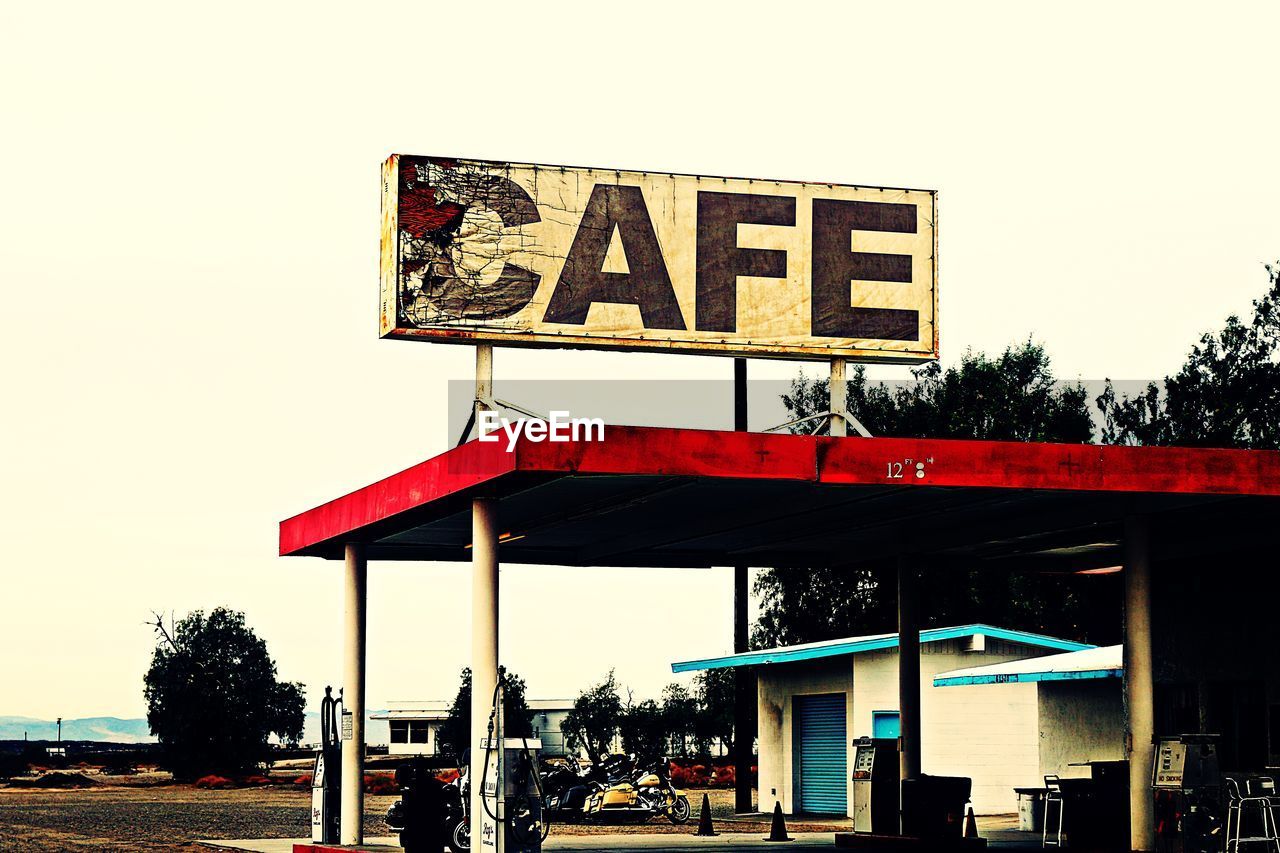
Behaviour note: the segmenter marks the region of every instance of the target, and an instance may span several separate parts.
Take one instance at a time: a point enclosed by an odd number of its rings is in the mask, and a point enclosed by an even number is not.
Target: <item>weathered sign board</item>
[[[915,363],[937,357],[936,194],[931,191],[649,173],[395,155],[383,165],[381,336],[462,343],[647,350],[729,355]]]

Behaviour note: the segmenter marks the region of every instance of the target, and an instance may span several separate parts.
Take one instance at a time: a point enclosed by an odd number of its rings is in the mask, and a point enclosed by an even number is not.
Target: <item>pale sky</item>
[[[379,164],[391,152],[938,189],[941,347],[946,362],[970,347],[994,352],[1031,333],[1046,344],[1063,378],[1158,377],[1176,369],[1195,337],[1264,292],[1263,262],[1280,257],[1276,38],[1280,5],[1260,4],[577,4],[117,3],[1,5],[0,270],[4,410],[0,454],[3,584],[0,588],[0,716],[142,715],[142,679],[153,643],[148,613],[225,605],[244,610],[289,679],[307,682],[312,700],[340,677],[340,565],[274,556],[279,520],[446,449],[446,383],[473,375],[471,349],[377,339]],[[570,695],[611,667],[642,696],[672,680],[668,663],[730,647],[730,572],[513,568],[503,571],[502,656],[540,698]],[[370,569],[369,708],[400,698],[451,698],[468,653],[468,574],[465,565],[373,564]],[[709,357],[499,350],[497,382],[518,379],[727,379],[731,362]],[[786,379],[796,364],[752,362],[752,377]]]

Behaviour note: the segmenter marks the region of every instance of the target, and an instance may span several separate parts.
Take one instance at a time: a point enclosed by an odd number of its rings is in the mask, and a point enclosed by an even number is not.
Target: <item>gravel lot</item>
[[[90,788],[69,790],[0,789],[0,850],[174,850],[190,848],[198,838],[301,837],[309,834],[310,791],[275,787],[217,791],[182,786],[124,787],[101,785]],[[366,832],[379,835],[386,834],[381,818],[395,797],[366,797]]]
[[[284,786],[221,791],[196,789],[185,785],[124,786],[113,784],[99,784],[83,789],[34,789],[0,788],[0,850],[169,850],[192,849],[198,839],[300,837],[308,834],[310,790]],[[688,826],[673,826],[665,821],[621,826],[556,826],[553,831],[559,834],[693,832],[703,792],[690,792],[695,816]],[[710,791],[713,816],[725,831],[768,831],[768,820],[726,823],[732,815],[732,792]],[[382,818],[395,796],[366,797],[365,832],[373,837],[387,834]],[[831,830],[832,824],[789,824],[792,830]]]

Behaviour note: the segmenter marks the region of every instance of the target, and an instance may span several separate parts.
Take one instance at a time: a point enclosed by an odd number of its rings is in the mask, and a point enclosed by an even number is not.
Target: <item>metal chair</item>
[[[1052,845],[1061,847],[1064,821],[1064,809],[1065,801],[1058,775],[1046,775],[1044,779],[1047,792],[1045,797],[1044,806],[1042,841],[1042,848]],[[1051,806],[1057,803],[1057,827],[1054,842],[1048,842],[1048,831],[1050,823]]]
[[[1238,780],[1229,776],[1224,779],[1228,796],[1225,853],[1238,853],[1241,844],[1266,843],[1274,847],[1276,853],[1280,853],[1280,840],[1273,803],[1269,796],[1254,793],[1258,790],[1275,790],[1274,782],[1268,778],[1252,780],[1242,789]],[[1262,835],[1241,836],[1244,816],[1254,810],[1258,813]]]

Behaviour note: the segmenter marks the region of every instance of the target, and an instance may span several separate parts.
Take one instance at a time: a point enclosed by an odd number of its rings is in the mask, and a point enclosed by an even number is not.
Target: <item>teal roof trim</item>
[[[1119,678],[1123,676],[1123,668],[1110,668],[1090,670],[1057,672],[1042,672],[1007,674],[976,675],[942,678],[936,676],[932,684],[936,687],[995,684],[1028,683],[1057,681]]]
[[[898,647],[898,635],[894,633],[851,638],[843,640],[747,652],[721,657],[672,663],[674,673],[767,664],[794,662],[847,655]],[[973,624],[964,626],[930,629],[921,632],[921,643],[941,641],[979,634],[998,639],[1062,651],[1078,651],[1095,648],[1091,645],[1027,632],[1005,629],[983,624]]]

